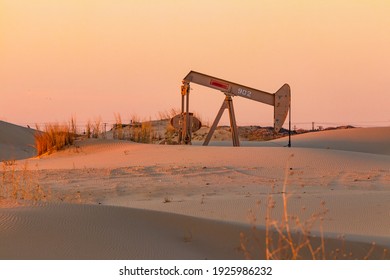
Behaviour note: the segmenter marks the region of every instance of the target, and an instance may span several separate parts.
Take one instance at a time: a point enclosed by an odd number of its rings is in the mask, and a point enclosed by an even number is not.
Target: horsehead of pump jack
[[[179,143],[183,140],[185,144],[191,144],[192,120],[193,118],[189,112],[189,103],[190,83],[194,83],[221,91],[225,94],[225,99],[207,136],[203,145],[208,145],[211,138],[225,109],[229,110],[230,123],[232,134],[233,146],[240,146],[232,99],[233,96],[240,96],[255,101],[270,105],[274,107],[274,129],[276,133],[279,132],[283,125],[290,110],[290,106],[291,94],[289,84],[284,84],[279,90],[274,93],[270,93],[228,81],[193,71],[190,71],[183,80],[181,89],[182,101],[182,110],[181,117],[183,126],[179,129],[181,133],[179,133]],[[185,106],[187,110],[183,110]]]

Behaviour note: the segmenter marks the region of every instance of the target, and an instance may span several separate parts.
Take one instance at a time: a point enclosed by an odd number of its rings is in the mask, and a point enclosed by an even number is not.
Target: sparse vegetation
[[[159,112],[158,115],[160,120],[169,120],[173,117],[181,113],[181,110],[177,108],[171,108],[171,109]]]
[[[276,202],[272,195],[268,195],[266,206],[265,227],[265,240],[259,237],[255,224],[256,220],[256,215],[252,211],[250,214],[254,241],[258,250],[264,250],[265,259],[269,260],[282,259],[286,259],[295,260],[305,258],[309,256],[313,259],[326,259],[324,235],[323,237],[323,220],[328,211],[325,206],[325,202],[321,203],[321,210],[312,214],[307,220],[303,221],[296,215],[291,215],[288,211],[288,201],[289,197],[287,189],[288,183],[288,179],[290,170],[288,165],[290,160],[288,160],[285,170],[285,175],[281,193],[282,197],[282,217],[278,218],[274,218],[272,213],[276,206]],[[262,253],[251,251],[248,247],[248,238],[242,232],[240,236],[241,242],[241,249],[246,258],[250,259],[255,255],[262,255]],[[320,242],[313,242],[311,232],[316,223],[319,223],[320,233]],[[293,153],[290,157],[292,159]]]
[[[77,127],[76,118],[73,116],[72,116],[69,122],[70,132],[71,134],[76,135],[77,135]]]
[[[240,245],[239,249],[247,259],[262,258],[269,260],[328,259],[352,259],[356,257],[360,259],[379,258],[388,259],[388,250],[374,243],[362,245],[359,255],[355,256],[351,248],[347,248],[344,238],[333,239],[326,242],[324,235],[324,230],[323,223],[328,211],[323,200],[320,209],[313,213],[307,218],[303,220],[297,215],[292,215],[288,210],[288,201],[291,195],[287,190],[289,176],[293,174],[288,167],[289,159],[285,169],[285,175],[283,185],[281,192],[282,209],[282,213],[281,217],[274,217],[273,213],[276,206],[276,201],[271,193],[267,197],[265,219],[265,231],[261,233],[257,229],[256,224],[257,218],[256,211],[250,211],[249,217],[252,225],[252,233],[250,237],[242,232],[240,234]],[[317,226],[317,233],[313,234],[312,229]],[[262,202],[258,201],[257,206],[259,207]],[[272,192],[275,193],[275,185]],[[362,252],[366,254],[362,258]]]
[[[307,249],[310,253],[312,259],[326,259],[323,232],[323,220],[328,211],[328,210],[325,206],[325,202],[321,202],[321,211],[312,214],[310,218],[303,222],[297,215],[290,215],[288,212],[288,201],[287,188],[290,169],[289,166],[289,161],[294,155],[292,154],[287,162],[282,192],[283,212],[282,219],[278,220],[272,219],[271,212],[275,204],[275,202],[270,194],[267,203],[266,226],[266,259],[297,259],[301,258],[301,250]],[[313,226],[318,222],[319,224],[321,235],[321,243],[317,246],[312,244],[310,237]],[[277,248],[274,247],[274,233],[276,232]],[[297,237],[293,239],[293,233],[295,233]]]
[[[96,117],[92,126],[92,137],[94,138],[98,138],[101,133],[102,129],[102,122],[101,117],[97,117],[97,119]]]
[[[119,113],[115,113],[114,115],[115,119],[115,124],[113,128],[113,138],[116,139],[122,140],[124,139],[123,128],[122,119],[120,114]]]
[[[88,120],[86,127],[86,134],[87,138],[91,138],[92,132],[91,133],[92,129],[92,125],[90,120]]]
[[[50,190],[45,190],[38,182],[37,175],[33,172],[28,169],[28,165],[26,162],[21,171],[16,171],[15,164],[9,165],[5,162],[3,162],[2,166],[0,186],[0,199],[24,200],[35,201],[45,201],[50,198],[51,195]]]

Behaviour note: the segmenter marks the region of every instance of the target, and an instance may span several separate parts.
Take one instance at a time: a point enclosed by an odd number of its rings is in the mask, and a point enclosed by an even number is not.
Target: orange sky
[[[99,117],[108,122],[114,121],[114,113],[120,113],[126,122],[133,114],[143,118],[155,118],[159,111],[180,106],[180,87],[182,79],[191,69],[273,93],[285,83],[289,83],[292,90],[293,123],[300,127],[314,121],[320,124],[390,125],[390,1],[384,0],[303,0],[299,1],[279,0],[223,0],[218,1],[202,0],[130,0],[0,0],[0,119],[19,124],[31,124],[49,121],[64,121],[74,114],[80,123]],[[270,106],[236,97],[234,100],[238,124],[272,125],[273,111]],[[192,85],[191,110],[199,113],[205,121],[212,122],[224,98],[220,92]]]

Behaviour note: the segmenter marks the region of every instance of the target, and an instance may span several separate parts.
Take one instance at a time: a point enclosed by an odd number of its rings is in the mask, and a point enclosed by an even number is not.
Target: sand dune
[[[254,147],[180,146],[150,145],[114,140],[88,140],[77,142],[74,147],[46,156],[19,161],[13,169],[24,169],[26,164],[41,186],[51,190],[50,203],[33,206],[19,206],[2,200],[0,212],[0,258],[109,259],[123,258],[128,259],[238,259],[246,256],[236,248],[240,245],[240,232],[245,232],[251,248],[255,239],[252,235],[251,227],[254,222],[251,212],[256,216],[257,238],[264,241],[265,215],[267,211],[266,202],[271,196],[276,203],[270,218],[281,221],[283,214],[283,186],[286,185],[289,215],[297,216],[303,221],[309,221],[312,215],[321,212],[323,202],[328,210],[323,216],[323,233],[326,238],[327,257],[332,258],[390,258],[384,252],[384,248],[390,248],[390,158],[388,152],[389,128],[326,131],[294,136],[294,148],[285,148],[271,142],[260,144],[273,146]],[[320,236],[321,229],[319,219],[311,227],[312,235]],[[264,247],[252,250],[253,256],[264,258]],[[333,254],[347,243],[346,256]],[[301,258],[310,258],[309,254],[303,254]]]
[[[7,160],[14,160],[26,158],[34,156],[35,152],[34,143],[34,130],[11,124],[6,122],[0,121],[0,161]]]
[[[36,207],[26,207],[3,209],[0,213],[0,223],[2,230],[0,242],[0,258],[15,259],[209,259],[242,258],[234,246],[238,247],[239,243],[237,237],[244,227],[223,223],[214,222],[172,214],[118,207],[62,204],[60,205],[48,205]]]

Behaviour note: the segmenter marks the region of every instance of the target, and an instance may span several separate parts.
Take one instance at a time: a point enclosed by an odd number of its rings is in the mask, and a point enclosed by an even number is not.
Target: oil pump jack
[[[190,82],[221,91],[225,94],[225,98],[217,115],[203,144],[204,146],[208,145],[225,109],[228,109],[232,136],[233,146],[240,146],[238,130],[235,117],[232,97],[237,96],[243,97],[255,101],[270,105],[274,107],[274,129],[276,133],[280,131],[290,110],[290,104],[291,96],[289,84],[284,84],[279,90],[274,93],[270,93],[252,88],[200,73],[191,70],[185,77],[182,82],[181,91],[181,114],[178,115],[171,119],[171,123],[179,130],[179,143],[191,144],[192,133],[201,127],[200,121],[189,112]],[[289,121],[289,132],[290,130],[291,122],[291,118]],[[290,137],[288,146],[291,146]],[[291,117],[291,113],[288,115]]]

